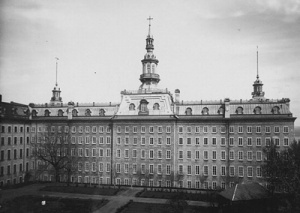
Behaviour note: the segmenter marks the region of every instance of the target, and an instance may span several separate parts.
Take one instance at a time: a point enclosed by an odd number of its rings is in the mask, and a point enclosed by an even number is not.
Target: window
[[[144,159],[145,157],[145,150],[142,149],[141,152],[141,158]]]
[[[266,126],[265,128],[265,132],[268,133],[272,132],[271,131],[271,130],[270,126]]]
[[[122,150],[118,149],[116,151],[116,157],[119,158],[121,157],[121,151]]]
[[[234,126],[230,126],[229,128],[229,132],[232,133],[234,133]]]
[[[226,166],[223,166],[222,164],[221,169],[221,176],[226,176]]]
[[[274,132],[277,133],[281,132],[280,131],[280,130],[279,126],[275,126],[274,128]]]
[[[289,127],[288,126],[284,126],[283,129],[283,133],[289,133]]]
[[[234,145],[234,139],[235,138],[231,137],[229,139],[229,145],[232,146]]]
[[[218,127],[214,126],[212,128],[212,133],[217,133],[217,128]]]
[[[129,126],[125,126],[125,133],[129,133]]]
[[[135,109],[135,106],[132,102],[129,106],[129,110],[132,111],[136,110]]]
[[[186,108],[185,114],[188,115],[192,115],[192,109],[190,108]]]
[[[239,177],[243,177],[244,175],[244,167],[243,166],[239,166],[238,169],[238,175]]]
[[[235,176],[235,167],[234,166],[230,166],[229,169],[229,174],[231,177]]]
[[[256,170],[256,175],[257,177],[261,177],[262,176],[262,172],[261,167],[257,167]]]
[[[133,129],[133,133],[137,133],[137,126],[134,126]]]
[[[230,150],[229,154],[229,158],[230,160],[234,160],[234,151],[232,150]]]
[[[253,167],[252,166],[248,166],[247,169],[247,176],[249,177],[253,177]]]
[[[163,126],[159,126],[157,127],[158,133],[162,133],[163,128],[161,127]]]
[[[206,165],[204,166],[203,167],[203,174],[204,176],[208,176],[208,166]]]
[[[106,133],[110,133],[111,131],[110,127],[108,125],[106,128]]]
[[[129,165],[130,164],[126,163],[124,165],[124,173],[128,173],[129,171]]]
[[[133,145],[137,145],[138,141],[137,137],[134,137],[133,140]]]
[[[209,127],[205,126],[203,128],[203,133],[208,133],[208,128]]]
[[[90,137],[88,136],[85,137],[86,141],[85,139],[85,144],[89,144],[90,142]]]
[[[132,173],[135,174],[137,173],[137,164],[133,164],[132,167],[132,171],[133,169]]]
[[[107,136],[106,139],[106,144],[110,144],[111,143],[111,139],[110,136]]]
[[[149,138],[149,143],[150,145],[154,145],[154,138],[152,137]]]
[[[187,159],[191,159],[191,151],[187,151]]]
[[[181,133],[183,133],[183,127],[181,126],[178,127],[178,132]]]
[[[121,138],[119,137],[117,137],[117,145],[121,145]]]
[[[187,133],[191,133],[192,131],[192,127],[191,126],[187,126]]]
[[[195,153],[195,159],[200,159],[200,151],[196,150]]]
[[[221,160],[226,160],[226,152],[227,151],[223,150],[221,152]]]
[[[129,158],[129,151],[130,150],[126,149],[124,151],[124,156],[125,158]]]
[[[261,146],[261,138],[256,138],[256,146]]]
[[[252,138],[247,138],[247,146],[252,146]]]
[[[265,138],[265,144],[266,146],[270,146],[271,144],[271,138],[267,137],[269,138]]]
[[[226,145],[226,141],[225,137],[221,137],[221,146],[225,146]]]
[[[157,143],[158,145],[162,145],[162,139],[163,138],[159,137]]]
[[[149,158],[152,159],[154,158],[154,150],[149,150]]]
[[[204,138],[203,139],[203,143],[204,145],[208,145],[208,138],[206,137]]]
[[[149,173],[152,174],[154,173],[154,166],[155,165],[151,164],[149,166]]]
[[[82,148],[78,148],[78,156],[81,157],[83,156],[83,149]]]
[[[171,139],[172,138],[168,137],[166,139],[166,145],[171,145]]]
[[[238,160],[241,160],[242,162],[243,158],[243,151],[238,151]]]
[[[179,165],[178,169],[178,173],[181,174],[183,174],[183,165]]]
[[[195,128],[195,133],[200,133],[200,128],[201,127],[197,126]]]
[[[247,133],[252,133],[252,126],[247,126]]]
[[[166,174],[169,175],[171,174],[171,165],[167,164],[166,167]]]
[[[166,150],[166,159],[171,159],[171,150]]]
[[[221,133],[226,133],[226,127],[225,126],[221,126],[220,129]]]
[[[82,163],[80,162],[78,162],[78,171],[82,171]]]
[[[208,151],[204,151],[203,154],[203,156],[204,160],[208,160]]]
[[[89,171],[89,162],[85,162],[85,171]]]
[[[187,138],[187,145],[191,145],[192,138],[191,140],[191,138]]]
[[[172,127],[168,126],[166,128],[166,133],[171,133],[171,128]]]
[[[204,107],[201,112],[203,116],[204,115],[208,115],[209,113],[209,109],[206,107]]]
[[[118,162],[116,165],[116,172],[119,173],[121,172],[121,166]]]
[[[217,152],[216,151],[212,151],[212,159],[215,160],[217,159]]]
[[[157,173],[160,174],[162,173],[162,166],[163,165],[159,164],[157,166]]]
[[[200,174],[200,167],[201,166],[197,165],[195,167],[195,174],[198,175]]]
[[[155,127],[151,126],[149,128],[149,133],[154,133],[154,128]]]
[[[242,107],[238,107],[236,110],[236,114],[243,114],[243,108]]]
[[[217,141],[218,140],[214,137],[213,139],[212,137],[212,145],[216,145]]]
[[[106,157],[110,157],[111,156],[111,152],[110,148],[107,148],[106,151]]]
[[[179,152],[179,156],[178,154],[179,158],[179,159],[183,159],[183,151],[181,149]]]
[[[141,128],[141,133],[145,133],[146,129],[145,125],[144,127],[143,125]]]
[[[92,139],[92,144],[96,144],[97,143],[97,139],[96,136],[93,136]]]
[[[195,138],[195,143],[196,145],[200,145],[200,138],[198,137]]]
[[[256,126],[256,133],[261,133],[261,126]]]
[[[243,126],[238,126],[238,133],[243,133]]]
[[[256,159],[257,161],[261,161],[262,159],[262,152],[261,151],[257,151],[256,154]]]
[[[243,146],[243,139],[244,138],[240,137],[238,139],[238,146]]]
[[[141,145],[145,145],[145,141],[146,141],[145,137],[141,137]]]
[[[89,149],[87,147],[85,150],[85,157],[89,157]]]
[[[247,151],[247,159],[248,161],[252,161],[253,159],[253,155],[252,151]]]
[[[183,138],[179,138],[179,142],[178,143],[179,145],[183,145]]]
[[[192,173],[191,165],[187,165],[187,174],[189,175],[193,174]]]
[[[276,146],[280,146],[280,139],[278,138],[274,138],[275,144]]]
[[[284,143],[283,145],[285,146],[289,146],[289,138],[285,138],[283,139]]]
[[[162,159],[162,150],[158,150],[157,153],[157,157],[158,159]]]

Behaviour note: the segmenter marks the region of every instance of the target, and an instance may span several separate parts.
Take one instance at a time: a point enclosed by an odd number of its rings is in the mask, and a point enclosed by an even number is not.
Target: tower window
[[[46,109],[44,113],[45,118],[46,117],[49,117],[51,112],[47,109]]]
[[[85,114],[85,116],[91,116],[91,112],[90,109],[86,109]]]
[[[64,110],[59,109],[58,112],[58,116],[61,117],[62,117],[64,112],[62,111]]]
[[[204,107],[202,110],[202,114],[204,115],[208,115],[209,113],[209,111],[207,107]]]
[[[261,107],[258,106],[254,108],[254,114],[261,114]]]
[[[147,106],[148,104],[147,100],[143,99],[140,101],[140,109],[139,114],[144,114],[142,115],[147,114],[149,113]]]
[[[238,107],[236,110],[236,114],[243,114],[243,108],[242,107]]]
[[[156,102],[153,106],[153,110],[159,110],[159,104],[157,103]]]
[[[132,102],[129,106],[129,110],[132,111],[136,110],[135,109],[135,106]]]
[[[149,64],[147,64],[147,73],[151,73],[151,65]]]
[[[155,73],[155,64],[152,64],[152,73]]]
[[[280,114],[280,110],[278,106],[276,106],[272,108],[272,113],[275,114]]]
[[[192,115],[192,109],[191,108],[187,108],[185,112],[186,115]]]
[[[99,112],[99,116],[105,116],[105,110],[104,109],[100,109]]]

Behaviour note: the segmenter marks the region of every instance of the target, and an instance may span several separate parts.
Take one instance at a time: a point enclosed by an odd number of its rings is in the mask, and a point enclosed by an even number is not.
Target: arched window
[[[209,109],[206,107],[205,106],[202,110],[202,115],[208,115],[209,113]]]
[[[149,62],[147,65],[147,73],[151,73],[151,66]]]
[[[187,108],[185,112],[186,115],[192,115],[192,109],[191,108]]]
[[[135,109],[135,106],[132,102],[129,106],[129,110],[132,111],[136,110]]]
[[[49,117],[51,112],[47,109],[44,111],[44,116],[47,117]]]
[[[277,106],[275,106],[273,107],[271,112],[274,114],[280,114],[280,108]]]
[[[155,64],[152,64],[152,73],[155,73]]]
[[[159,104],[157,103],[156,102],[153,106],[153,110],[159,110]]]
[[[60,109],[58,111],[58,116],[61,117],[62,117],[64,112],[62,111],[64,110]]]
[[[146,115],[148,115],[149,111],[147,107],[148,103],[147,100],[143,99],[140,101],[140,105],[139,110],[140,108],[139,114]]]
[[[255,115],[256,114],[261,114],[261,107],[257,106],[256,106],[253,111]]]
[[[99,112],[99,116],[105,116],[105,110],[104,109],[100,109]]]
[[[32,110],[32,117],[37,117],[37,113],[38,114],[36,110]]]
[[[222,115],[223,113],[224,115],[224,108],[222,107],[220,107],[218,111],[218,114]]]
[[[242,107],[238,107],[236,110],[236,114],[243,114],[243,108]]]
[[[91,112],[90,109],[86,109],[85,114],[85,116],[91,116]]]
[[[72,110],[72,115],[73,117],[77,117],[78,115],[78,111],[75,109]]]

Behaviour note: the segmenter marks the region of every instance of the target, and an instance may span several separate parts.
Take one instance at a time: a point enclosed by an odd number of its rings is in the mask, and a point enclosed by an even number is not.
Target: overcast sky
[[[161,79],[159,84],[161,88],[168,88],[171,92],[180,88],[182,100],[219,100],[228,97],[232,99],[251,99],[252,85],[256,78],[256,53],[258,45],[259,57],[259,75],[264,85],[265,97],[272,99],[291,98],[291,112],[296,117],[300,117],[300,0],[262,0],[252,1],[229,0],[225,1],[183,0],[131,0],[125,1],[107,0],[59,0],[55,1],[41,0],[0,0],[0,91],[3,101],[13,101],[23,103],[45,103],[50,101],[55,81],[55,57],[59,57],[58,66],[58,83],[62,91],[61,95],[64,102],[117,102],[121,101],[120,90],[136,90],[140,85],[139,76],[142,72],[141,60],[146,52],[145,48],[148,25],[147,18],[150,14],[153,18],[151,30],[154,38],[154,52],[159,62],[158,69]],[[300,125],[300,119],[297,120],[295,125]]]

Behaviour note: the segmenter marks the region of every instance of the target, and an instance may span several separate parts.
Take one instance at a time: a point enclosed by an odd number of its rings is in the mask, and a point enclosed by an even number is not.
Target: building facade
[[[63,103],[57,83],[52,91],[53,95],[49,103],[41,104],[17,105],[22,109],[23,115],[10,118],[5,110],[8,106],[13,107],[13,103],[1,103],[1,116],[6,119],[1,120],[1,185],[24,181],[24,171],[30,171],[35,174],[35,178],[42,180],[54,180],[51,170],[35,173],[42,162],[30,157],[31,144],[39,143],[42,133],[50,130],[69,133],[72,152],[78,158],[76,171],[71,174],[71,182],[79,182],[105,184],[145,185],[166,187],[177,186],[189,188],[214,188],[231,186],[238,182],[255,181],[263,183],[261,166],[266,157],[263,151],[264,147],[274,142],[282,149],[286,149],[294,139],[294,123],[295,119],[289,109],[290,99],[273,100],[265,98],[262,82],[258,75],[253,85],[252,100],[231,100],[227,97],[223,100],[190,102],[180,101],[180,90],[175,90],[174,95],[166,89],[159,88],[158,60],[154,54],[154,40],[151,34],[149,24],[149,32],[146,39],[146,53],[142,61],[142,72],[140,76],[141,86],[136,90],[125,90],[121,92],[121,102],[104,104],[96,103],[86,104],[70,102]],[[9,154],[14,157],[15,145],[18,155],[17,159],[8,158]],[[66,180],[66,174],[61,174],[61,180]],[[13,142],[16,136],[17,144]]]

